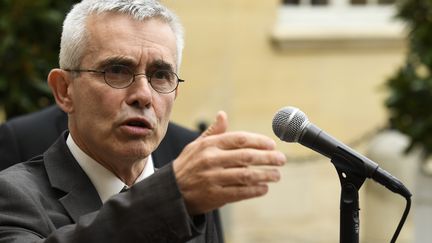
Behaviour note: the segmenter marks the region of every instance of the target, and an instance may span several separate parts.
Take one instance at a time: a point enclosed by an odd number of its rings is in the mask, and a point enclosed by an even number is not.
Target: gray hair
[[[170,26],[176,37],[177,53],[177,69],[179,68],[181,61],[184,44],[184,39],[183,28],[176,15],[167,8],[155,0],[85,0],[75,5],[64,20],[59,59],[60,68],[65,69],[74,69],[78,68],[82,60],[87,44],[87,36],[86,21],[89,16],[93,14],[99,14],[105,12],[117,12],[131,16],[134,20],[143,21],[152,18],[159,18],[164,21]]]

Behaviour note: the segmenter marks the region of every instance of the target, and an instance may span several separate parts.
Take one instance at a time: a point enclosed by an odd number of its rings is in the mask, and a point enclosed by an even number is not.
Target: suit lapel
[[[166,134],[162,140],[158,147],[152,154],[152,156],[155,168],[160,168],[169,163],[177,157],[177,155],[175,152],[174,147],[172,143],[174,143],[174,139],[172,137],[174,133],[174,131],[172,131],[172,125],[173,124],[169,123]]]
[[[195,139],[198,135],[198,134],[170,122],[168,126],[167,131],[165,136],[156,150],[152,154],[154,162],[156,168],[159,168],[171,162],[176,159],[186,145]]]
[[[160,168],[170,162],[175,158],[174,154],[172,150],[172,147],[168,146],[166,143],[162,142],[161,143],[157,149],[152,153],[152,157],[154,164],[155,168],[159,169]]]
[[[101,201],[96,190],[88,177],[73,157],[66,145],[66,139],[68,132],[64,132],[56,142],[44,154],[44,161],[50,183],[53,187],[65,192],[65,196],[59,199],[62,204],[73,220],[76,222],[80,216],[99,210],[102,205]]]

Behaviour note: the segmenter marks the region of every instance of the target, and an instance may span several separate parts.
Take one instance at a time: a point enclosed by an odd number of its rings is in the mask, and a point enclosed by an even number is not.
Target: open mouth
[[[126,120],[125,125],[132,127],[139,128],[153,129],[150,123],[143,119],[131,119],[127,121]]]
[[[126,124],[129,126],[131,126],[145,128],[149,128],[144,122],[138,121],[131,121]]]

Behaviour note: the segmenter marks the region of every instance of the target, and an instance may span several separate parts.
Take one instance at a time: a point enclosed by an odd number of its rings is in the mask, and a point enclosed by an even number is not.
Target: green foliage
[[[405,64],[399,69],[395,76],[388,80],[387,85],[390,90],[390,95],[386,101],[386,105],[389,109],[390,113],[390,123],[391,127],[396,129],[407,135],[411,141],[408,151],[417,146],[424,148],[425,155],[428,156],[432,154],[432,51],[432,0],[407,0],[400,2],[398,16],[406,22],[409,30],[409,50],[407,55]]]
[[[62,23],[66,13],[76,1],[68,0],[0,0],[0,108],[3,107],[8,118],[39,109],[53,102],[52,96],[46,82],[46,78],[50,69],[58,66],[58,57]]]

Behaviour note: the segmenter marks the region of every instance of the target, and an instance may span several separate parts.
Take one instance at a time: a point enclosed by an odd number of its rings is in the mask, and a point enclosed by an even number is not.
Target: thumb
[[[227,115],[224,111],[219,111],[216,117],[216,121],[211,124],[200,136],[199,138],[203,138],[209,136],[223,133],[227,131],[228,124],[228,120]]]

